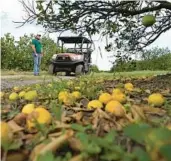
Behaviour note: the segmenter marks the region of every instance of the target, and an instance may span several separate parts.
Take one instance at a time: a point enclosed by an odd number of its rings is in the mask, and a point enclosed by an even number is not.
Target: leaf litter
[[[164,76],[158,76],[138,78],[123,78],[117,79],[100,77],[99,79],[83,77],[69,82],[52,82],[51,85],[34,85],[20,89],[15,93],[19,93],[19,91],[36,90],[39,97],[31,101],[28,101],[21,98],[14,101],[9,100],[9,96],[12,92],[16,92],[13,89],[5,91],[5,95],[1,99],[1,122],[7,122],[14,135],[12,143],[7,144],[5,150],[3,145],[1,145],[2,159],[5,160],[10,161],[14,159],[18,161],[85,161],[120,161],[124,160],[135,161],[155,161],[159,160],[164,161],[169,161],[170,157],[169,149],[171,146],[171,78],[169,74]],[[124,89],[124,83],[131,82],[134,86],[134,90],[130,91],[124,90],[127,98],[127,102],[123,104],[126,111],[123,117],[116,117],[113,113],[105,112],[105,104],[103,108],[89,109],[87,107],[89,101],[98,98],[101,93],[106,92],[111,93],[114,88]],[[27,120],[30,114],[25,114],[21,112],[22,108],[29,103],[34,103],[36,107],[41,106],[49,111],[53,119],[50,124],[36,124],[34,128],[28,131],[27,124]],[[79,91],[82,96],[80,99],[68,104],[61,103],[58,98],[58,94],[63,90],[74,91]],[[147,101],[149,95],[156,92],[160,93],[165,97],[166,101],[162,106],[156,107],[149,105]],[[165,136],[168,140],[164,140]]]

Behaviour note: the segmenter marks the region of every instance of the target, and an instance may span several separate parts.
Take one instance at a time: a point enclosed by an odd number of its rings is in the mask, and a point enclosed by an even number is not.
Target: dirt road
[[[40,76],[35,77],[27,75],[4,75],[6,76],[1,76],[1,90],[3,90],[11,88],[15,86],[23,86],[32,84],[43,83],[47,83],[52,81],[52,80],[69,79],[73,79],[76,77],[58,76],[48,77],[44,76],[38,77]]]

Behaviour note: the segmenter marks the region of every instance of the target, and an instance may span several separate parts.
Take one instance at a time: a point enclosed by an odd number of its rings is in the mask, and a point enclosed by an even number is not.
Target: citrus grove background
[[[14,36],[8,33],[9,34],[4,35],[4,37],[1,37],[1,59],[4,61],[1,61],[1,69],[18,70],[24,71],[28,71],[32,70],[33,66],[32,52],[31,45],[31,39],[33,38],[33,34],[21,36],[17,42],[14,37]],[[56,53],[58,49],[54,41],[48,37],[44,37],[43,36],[42,41],[44,52],[44,57],[42,60],[42,64],[41,66],[42,70],[47,70],[48,60],[50,60],[50,59],[54,53]]]
[[[8,70],[30,71],[32,71],[33,65],[32,53],[31,44],[31,39],[32,39],[34,35],[33,34],[27,35],[26,34],[20,37],[18,41],[16,41],[14,36],[12,34],[8,33],[1,37],[1,69]],[[111,67],[110,72],[119,71],[119,72],[126,71],[150,70],[171,70],[171,51],[167,48],[163,48],[155,47],[153,48],[144,50],[140,55],[139,53],[139,60],[135,60],[125,59],[125,57],[123,57],[115,58],[115,61],[112,61],[112,57],[111,60],[113,64],[112,69]],[[41,69],[45,71],[48,69],[48,63],[53,54],[59,52],[59,49],[54,41],[54,40],[47,36],[43,36],[41,41],[42,41],[44,52],[44,57],[42,60]],[[96,72],[100,72],[96,64],[92,66],[92,71]]]

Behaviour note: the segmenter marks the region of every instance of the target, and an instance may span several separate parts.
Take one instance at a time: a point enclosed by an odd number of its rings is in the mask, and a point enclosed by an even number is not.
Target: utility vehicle
[[[81,36],[59,36],[57,40],[57,44],[60,50],[59,52],[53,55],[50,61],[49,69],[49,73],[51,74],[55,74],[58,72],[65,72],[67,76],[71,74],[71,72],[76,74],[77,75],[81,75],[89,72],[91,63],[91,55],[93,51],[92,47],[92,43],[93,44],[91,40],[85,37]],[[66,47],[66,45],[69,45],[69,47]]]

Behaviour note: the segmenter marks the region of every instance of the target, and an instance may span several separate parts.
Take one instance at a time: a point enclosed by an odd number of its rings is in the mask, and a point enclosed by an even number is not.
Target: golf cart
[[[71,71],[77,75],[81,75],[86,73],[89,72],[91,62],[92,46],[92,41],[85,37],[79,36],[73,36],[69,37],[63,36],[59,36],[58,39],[57,43],[60,48],[60,52],[53,55],[50,61],[49,69],[49,73],[51,74],[55,74],[58,72],[65,72],[67,76],[71,74]],[[67,48],[63,45],[69,45],[72,47]]]

